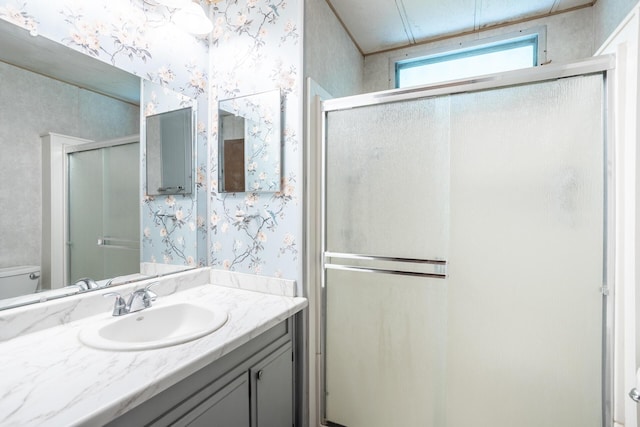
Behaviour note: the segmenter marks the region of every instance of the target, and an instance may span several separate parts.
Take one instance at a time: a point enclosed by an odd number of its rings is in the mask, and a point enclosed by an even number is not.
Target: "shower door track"
[[[431,85],[389,90],[326,100],[322,102],[322,116],[323,142],[324,140],[324,116],[326,112],[401,101],[476,91],[552,80],[596,73],[605,73],[615,68],[615,59],[613,55],[603,55],[568,64],[547,65],[494,74],[468,79],[454,80],[454,81]]]
[[[435,260],[395,259],[366,255],[336,253],[327,251],[326,244],[327,237],[326,230],[326,180],[327,176],[326,125],[328,112],[381,104],[513,86],[592,74],[602,74],[604,89],[603,103],[604,123],[604,220],[602,298],[603,343],[602,350],[602,427],[613,426],[613,348],[614,300],[611,296],[614,282],[614,255],[615,227],[613,214],[615,205],[613,176],[614,160],[613,127],[607,124],[610,117],[606,113],[612,109],[613,77],[607,73],[615,69],[615,57],[611,55],[602,55],[567,64],[548,65],[431,85],[389,90],[322,101],[320,115],[321,142],[320,199],[320,226],[322,266],[320,270],[320,319],[319,325],[320,347],[320,362],[317,389],[319,396],[319,412],[322,427],[329,427],[334,424],[326,419],[326,326],[326,270],[331,269],[410,275],[423,275],[428,277],[445,278],[446,274],[419,273],[354,266],[338,265],[326,262],[327,258],[339,256],[343,258],[430,263],[440,263],[446,267],[446,261]]]

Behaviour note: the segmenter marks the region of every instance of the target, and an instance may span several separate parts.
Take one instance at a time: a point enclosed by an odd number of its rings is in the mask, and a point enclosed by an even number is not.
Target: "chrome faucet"
[[[114,316],[118,316],[139,311],[152,306],[152,302],[156,300],[157,296],[150,288],[160,283],[159,282],[155,282],[148,285],[143,289],[139,289],[130,294],[128,302],[125,303],[124,299],[118,292],[110,292],[103,295],[104,297],[115,296],[116,298],[112,314]]]
[[[78,280],[74,283],[67,285],[67,287],[77,287],[79,292],[84,292],[100,288],[105,288],[111,286],[112,282],[119,277],[111,278],[105,283],[101,285],[91,278],[86,277]]]
[[[93,289],[97,289],[99,286],[95,280],[88,278],[85,277],[78,280],[72,285],[69,286],[77,286],[81,292],[87,291]]]

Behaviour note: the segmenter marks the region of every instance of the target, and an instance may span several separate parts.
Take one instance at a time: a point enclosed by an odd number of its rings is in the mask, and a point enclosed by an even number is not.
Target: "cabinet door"
[[[252,403],[253,420],[252,427],[284,427],[293,426],[293,365],[291,344],[287,344],[257,364],[251,369],[252,383],[252,388],[255,392],[255,399]]]
[[[246,372],[239,377],[204,401],[176,422],[174,426],[205,427],[250,427],[250,408],[249,381],[248,372]]]

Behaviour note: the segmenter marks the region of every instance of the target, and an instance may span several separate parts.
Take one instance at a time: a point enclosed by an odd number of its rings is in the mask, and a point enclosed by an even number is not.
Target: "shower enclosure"
[[[323,191],[322,356],[321,412],[325,425],[354,427],[397,426],[444,427],[559,426],[601,427],[610,425],[610,357],[611,313],[608,295],[611,256],[608,243],[610,166],[606,137],[607,73],[611,58],[599,58],[577,64],[506,73],[469,82],[324,101]]]
[[[88,148],[82,145],[73,147],[68,153],[68,276],[70,284],[85,276],[97,280],[139,272],[140,203],[139,199],[140,183],[140,147],[136,136],[134,141],[130,138],[125,138],[113,143],[102,143],[97,147],[87,144]]]

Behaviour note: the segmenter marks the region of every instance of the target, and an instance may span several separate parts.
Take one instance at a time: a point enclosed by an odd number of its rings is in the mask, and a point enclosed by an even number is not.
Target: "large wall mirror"
[[[218,113],[219,117],[219,188],[221,192],[275,192],[281,190],[281,98],[279,89],[265,92],[219,101]]]
[[[0,274],[14,268],[36,268],[32,297],[22,293],[18,298],[26,302],[60,297],[79,292],[79,287],[68,286],[83,276],[90,276],[101,284],[118,275],[113,285],[144,278],[140,271],[140,207],[141,189],[140,172],[140,135],[141,123],[140,104],[141,78],[40,36],[34,37],[21,28],[0,19],[0,79],[3,83],[0,100],[0,201],[5,213],[0,220]],[[15,294],[5,295],[0,289],[0,309],[18,305]],[[88,238],[87,249],[82,249],[76,236]],[[115,234],[115,228],[126,229],[124,237]],[[94,226],[102,227],[100,232],[85,231]],[[126,199],[132,201],[130,209],[123,204]],[[123,268],[120,260],[130,261]],[[63,263],[62,258],[72,261]]]

